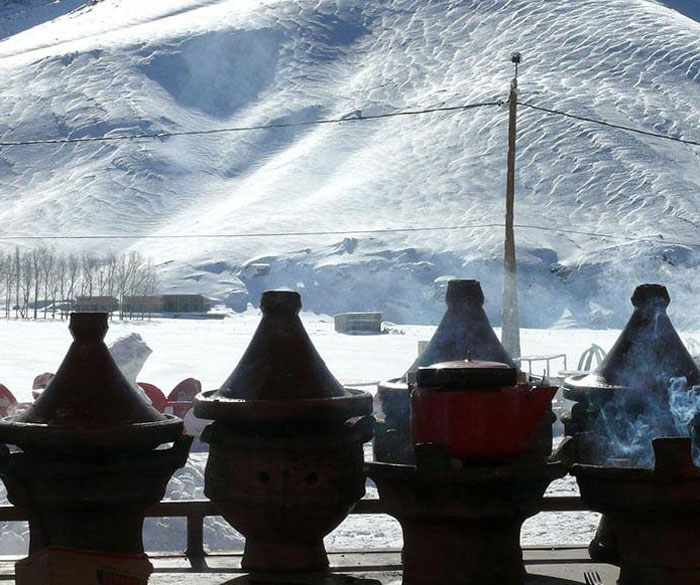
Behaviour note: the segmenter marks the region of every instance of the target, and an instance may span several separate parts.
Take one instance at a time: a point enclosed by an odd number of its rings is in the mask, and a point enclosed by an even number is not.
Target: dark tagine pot
[[[46,547],[67,547],[81,550],[133,554],[143,553],[142,528],[146,508],[160,501],[173,471],[185,464],[192,438],[182,434],[183,422],[174,416],[160,414],[146,402],[124,377],[112,358],[103,340],[108,328],[106,313],[72,313],[70,321],[70,330],[74,340],[56,374],[45,391],[27,411],[0,420],[0,441],[20,447],[19,451],[11,452],[6,448],[0,460],[0,476],[8,489],[8,497],[14,505],[27,510],[31,537],[30,554]],[[162,444],[172,444],[170,448],[155,449]]]
[[[448,282],[445,300],[447,309],[427,347],[400,378],[381,382],[378,389],[384,420],[377,424],[374,445],[374,460],[396,463],[415,463],[411,432],[409,385],[415,383],[418,369],[440,363],[464,360],[469,355],[471,359],[501,363],[516,369],[516,365],[499,341],[484,310],[484,297],[479,280],[454,280]],[[547,455],[551,452],[553,414],[550,407],[540,420],[529,447],[538,454]]]
[[[542,495],[552,480],[565,474],[570,463],[570,444],[567,440],[558,452],[550,457],[527,452],[528,441],[556,391],[555,387],[518,384],[516,369],[505,364],[467,359],[418,368],[417,384],[411,394],[412,438],[416,455],[415,464],[369,463],[369,475],[375,482],[386,511],[401,523],[403,534],[403,582],[413,585],[478,585],[485,583],[504,585],[521,585],[523,581],[522,551],[519,544],[522,521],[540,511]]]
[[[298,293],[285,291],[266,291],[261,298],[262,319],[246,351],[233,372],[219,390],[204,392],[195,398],[195,416],[216,421],[205,429],[203,439],[211,445],[205,480],[205,494],[218,504],[224,517],[247,538],[242,564],[246,570],[277,571],[308,571],[324,569],[329,566],[322,539],[341,522],[364,493],[363,444],[372,438],[372,397],[369,393],[343,388],[330,372],[312,344],[300,320],[301,299]]]
[[[700,371],[682,342],[666,312],[671,297],[663,285],[645,284],[637,287],[631,299],[634,310],[627,324],[601,365],[590,374],[573,376],[565,380],[564,396],[575,402],[570,414],[564,418],[566,433],[576,438],[576,458],[579,463],[613,469],[625,467],[652,467],[654,458],[651,441],[655,437],[674,436],[680,434],[670,407],[673,393],[680,398],[700,382]],[[605,512],[590,548],[592,559],[619,564],[618,529],[615,525],[616,515]]]

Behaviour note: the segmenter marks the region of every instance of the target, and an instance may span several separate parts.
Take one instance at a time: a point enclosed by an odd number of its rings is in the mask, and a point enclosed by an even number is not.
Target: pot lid
[[[71,313],[69,328],[74,340],[54,377],[38,399],[25,411],[15,417],[8,417],[0,421],[0,440],[24,446],[30,444],[38,446],[43,442],[47,448],[81,444],[88,446],[103,446],[120,443],[157,445],[175,439],[182,431],[182,420],[161,414],[144,401],[119,370],[103,340],[107,331],[108,313]]]
[[[294,417],[304,417],[306,411],[310,417],[331,416],[329,411],[334,409],[345,418],[371,413],[373,397],[367,392],[345,389],[331,373],[313,345],[299,317],[301,298],[298,292],[273,290],[264,292],[261,299],[262,319],[249,345],[237,366],[218,391],[200,393],[195,400],[195,415],[203,418],[252,420],[258,416],[262,419]]]
[[[572,398],[588,389],[594,390],[637,389],[644,390],[667,389],[671,377],[686,377],[690,386],[700,383],[700,371],[678,335],[666,312],[670,297],[666,287],[656,284],[645,284],[637,287],[631,299],[634,311],[624,329],[603,361],[591,374],[568,378],[565,382],[567,396]]]
[[[507,365],[514,369],[516,365],[501,344],[491,326],[483,307],[484,297],[480,282],[476,280],[461,280],[455,279],[448,282],[445,300],[447,309],[427,347],[404,374],[403,379],[407,379],[421,367],[426,367],[432,364],[454,360],[463,360],[468,353],[476,360],[489,360]]]
[[[513,386],[517,384],[517,370],[504,363],[488,361],[472,360],[469,355],[466,360],[443,362],[427,367],[419,367],[417,374],[417,385],[421,387],[439,387],[461,389],[480,389],[492,387]]]

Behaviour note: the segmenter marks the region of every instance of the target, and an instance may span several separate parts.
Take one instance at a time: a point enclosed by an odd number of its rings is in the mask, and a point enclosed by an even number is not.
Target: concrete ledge
[[[149,557],[155,569],[149,580],[149,585],[354,585],[401,585],[400,550],[373,550],[368,552],[357,551],[335,552],[330,553],[331,575],[301,575],[248,576],[240,567],[241,553],[213,554],[199,560],[191,561],[183,555],[153,554]],[[604,585],[615,585],[619,574],[618,568],[608,565],[596,563],[590,560],[585,547],[533,547],[524,549],[524,555],[527,574],[524,585],[576,585],[585,583],[584,572],[596,571],[601,575]],[[0,584],[14,585],[14,563],[18,557],[0,557]]]

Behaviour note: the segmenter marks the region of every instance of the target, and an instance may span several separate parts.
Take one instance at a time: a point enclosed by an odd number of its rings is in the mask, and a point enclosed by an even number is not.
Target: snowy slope
[[[158,131],[182,131],[330,118],[504,99],[512,72],[508,57],[514,49],[524,54],[520,80],[521,101],[700,141],[700,23],[681,13],[683,0],[476,0],[470,1],[368,0],[104,0],[97,2],[24,0],[0,7],[0,136],[3,140],[110,135]],[[507,111],[493,106],[465,112],[162,140],[0,148],[0,218],[4,234],[116,234],[163,235],[272,233],[446,226],[502,222]],[[566,232],[518,229],[523,324],[547,327],[568,311],[579,325],[621,326],[629,313],[627,298],[638,281],[660,281],[670,285],[673,317],[683,327],[700,327],[696,304],[699,250],[665,241],[700,242],[700,149],[520,108],[516,221],[522,224],[621,235],[632,240],[606,240]],[[323,313],[379,308],[393,321],[430,322],[442,312],[435,281],[446,274],[482,279],[492,320],[498,324],[502,229],[476,228],[449,231],[280,237],[58,241],[64,249],[139,249],[158,260],[166,289],[209,293],[238,306],[257,301],[260,291],[278,285],[301,290],[306,307]],[[266,275],[244,267],[253,261],[270,266]],[[657,238],[655,243],[636,242],[639,237]],[[534,310],[545,300],[549,311]]]

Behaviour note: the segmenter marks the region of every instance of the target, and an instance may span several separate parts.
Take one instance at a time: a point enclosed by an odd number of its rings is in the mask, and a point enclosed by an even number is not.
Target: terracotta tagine
[[[311,571],[324,569],[329,566],[322,539],[345,518],[355,503],[364,495],[363,444],[372,438],[372,396],[366,392],[343,388],[330,372],[312,344],[299,318],[301,300],[298,292],[266,291],[261,298],[262,319],[246,351],[233,372],[219,390],[204,392],[195,398],[195,416],[216,421],[206,428],[202,438],[211,445],[205,480],[205,494],[218,504],[224,517],[247,538],[242,565],[247,571]]]
[[[74,340],[56,374],[44,392],[26,412],[0,420],[0,441],[17,446],[22,450],[11,452],[5,447],[0,462],[0,475],[7,488],[9,501],[28,512],[31,539],[29,556],[49,547],[128,554],[143,553],[142,526],[146,509],[161,500],[172,473],[186,462],[191,438],[182,434],[182,421],[175,417],[161,414],[146,403],[126,380],[114,362],[103,340],[107,330],[107,313],[72,313],[70,320],[70,330]],[[155,449],[165,443],[173,443],[171,448]]]
[[[414,382],[419,368],[438,363],[465,359],[469,354],[473,360],[483,360],[501,363],[516,369],[516,365],[501,344],[491,326],[483,307],[484,297],[479,280],[455,280],[448,281],[445,300],[447,309],[427,347],[408,369],[401,378],[381,382],[377,390],[381,402],[384,420],[378,423],[375,431],[374,460],[397,463],[414,463],[414,456],[411,435],[409,384]],[[538,454],[546,455],[551,454],[553,414],[550,409],[540,420],[529,448]]]
[[[576,458],[579,463],[609,467],[629,467],[635,465],[634,459],[647,461],[651,467],[653,459],[651,440],[640,441],[638,447],[644,451],[632,454],[620,449],[615,430],[620,421],[632,421],[653,415],[653,436],[660,437],[677,434],[669,406],[669,389],[673,379],[685,379],[683,386],[687,389],[700,382],[700,371],[682,342],[665,311],[671,301],[666,287],[656,284],[645,284],[637,287],[631,299],[634,311],[624,329],[599,367],[590,374],[574,376],[565,380],[564,396],[576,402],[570,414],[563,418],[567,434],[576,437]],[[593,559],[604,562],[619,563],[615,522],[614,518],[604,515],[589,549]]]
[[[602,512],[614,528],[616,562],[620,567],[619,585],[692,585],[700,583],[700,533],[697,529],[700,518],[700,470],[693,462],[691,454],[691,439],[686,438],[658,438],[653,440],[655,463],[653,468],[628,468],[605,465],[575,464],[571,473],[576,476],[584,502],[595,511]]]

